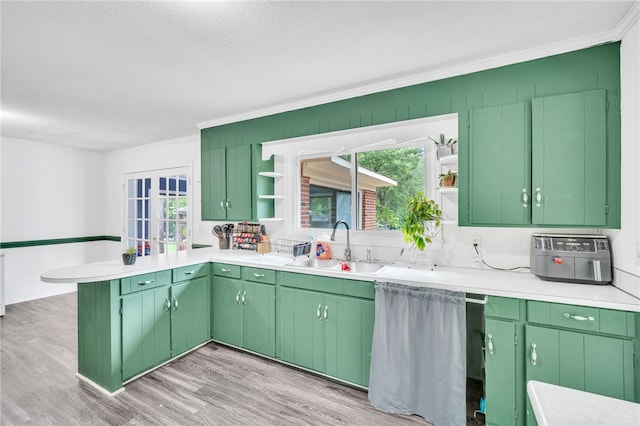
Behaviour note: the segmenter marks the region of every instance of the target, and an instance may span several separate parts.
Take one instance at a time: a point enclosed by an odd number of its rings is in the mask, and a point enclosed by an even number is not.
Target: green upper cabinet
[[[247,220],[253,218],[252,209],[253,200],[252,181],[252,168],[251,145],[239,145],[203,150],[202,154],[202,220]]]
[[[533,170],[532,174],[533,204],[532,223],[545,225],[592,226],[607,226],[607,159],[606,90],[586,92],[532,99],[533,121],[532,131],[533,149]]]
[[[470,140],[469,191],[470,195],[469,208],[470,223],[478,225],[521,225],[530,223],[531,219],[530,199],[531,169],[530,107],[523,103],[475,109],[470,112]]]
[[[579,227],[607,227],[608,193],[607,183],[610,178],[607,162],[607,123],[606,90],[598,90],[532,99],[531,105],[522,103],[481,108],[470,111],[469,122],[469,193],[468,210],[469,224],[493,226],[499,225],[516,226],[521,225]]]

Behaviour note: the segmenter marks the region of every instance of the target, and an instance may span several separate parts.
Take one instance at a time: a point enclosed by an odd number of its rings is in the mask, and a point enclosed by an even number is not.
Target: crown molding
[[[281,113],[347,99],[448,78],[472,73],[570,52],[602,44],[621,40],[621,35],[628,30],[638,17],[638,3],[636,2],[615,29],[599,33],[508,54],[495,56],[487,59],[435,70],[400,78],[386,80],[381,82],[365,85],[325,95],[277,105],[244,113],[222,117],[195,124],[199,129],[203,129]]]
[[[615,32],[619,40],[622,40],[626,34],[631,28],[638,20],[640,16],[640,2],[636,1],[625,15],[620,21],[616,27]]]

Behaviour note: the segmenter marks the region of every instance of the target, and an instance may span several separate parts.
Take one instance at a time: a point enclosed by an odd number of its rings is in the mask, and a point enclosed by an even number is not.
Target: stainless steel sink
[[[387,264],[372,262],[363,262],[353,261],[349,262],[336,260],[334,259],[328,260],[322,259],[310,258],[303,261],[288,264],[288,266],[293,266],[308,269],[324,269],[328,270],[341,271],[346,273],[375,274],[381,271],[389,265]],[[348,268],[343,267],[343,264],[347,264]]]

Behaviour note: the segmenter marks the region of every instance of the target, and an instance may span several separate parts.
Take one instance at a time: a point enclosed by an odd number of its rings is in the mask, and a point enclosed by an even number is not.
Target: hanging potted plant
[[[137,254],[136,249],[132,248],[133,247],[129,247],[124,250],[122,254],[122,258],[124,265],[131,265],[135,264],[137,256]]]
[[[438,204],[434,201],[425,196],[423,192],[419,192],[408,200],[408,212],[406,217],[402,226],[402,231],[406,242],[410,243],[421,251],[426,247],[439,232],[442,212]]]

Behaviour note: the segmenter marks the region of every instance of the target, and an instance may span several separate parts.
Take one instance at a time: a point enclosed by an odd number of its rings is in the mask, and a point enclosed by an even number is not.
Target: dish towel
[[[417,414],[437,426],[466,425],[466,310],[465,293],[386,282],[375,282],[375,317],[370,372],[369,399],[374,407],[385,412],[408,415]]]

